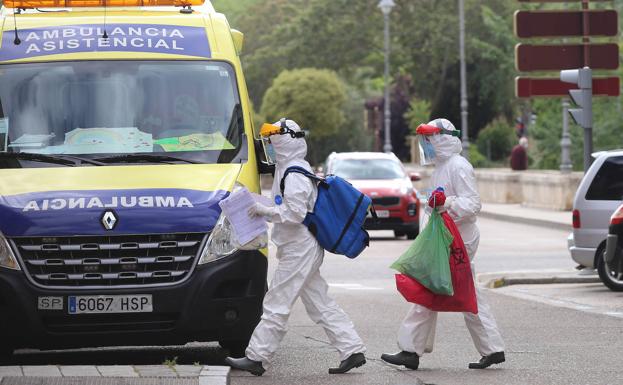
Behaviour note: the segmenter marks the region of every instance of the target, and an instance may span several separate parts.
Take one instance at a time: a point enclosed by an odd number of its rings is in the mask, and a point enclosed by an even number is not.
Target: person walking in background
[[[472,164],[460,155],[463,147],[459,138],[446,134],[428,135],[421,144],[425,164],[433,163],[435,168],[431,176],[431,185],[443,188],[447,198],[443,201],[432,200],[428,203],[440,212],[447,212],[454,221],[464,242],[470,261],[474,258],[479,244],[480,233],[476,223],[476,217],[482,207]],[[395,354],[383,354],[380,359],[391,364],[398,365],[414,370],[418,370],[420,357],[425,353],[430,340],[431,345],[438,313],[418,304],[414,304],[402,323],[398,333],[398,345],[401,351]],[[476,293],[478,313],[463,313],[465,322],[477,350],[481,356],[481,360],[469,364],[469,369],[482,369],[505,361],[504,344],[493,315],[482,293],[477,288]],[[445,119],[437,119],[427,124],[449,132],[456,130],[453,124]]]
[[[528,158],[527,154],[528,144],[528,139],[525,137],[521,137],[518,144],[512,149],[510,160],[511,169],[516,171],[520,171],[527,170],[528,166]]]

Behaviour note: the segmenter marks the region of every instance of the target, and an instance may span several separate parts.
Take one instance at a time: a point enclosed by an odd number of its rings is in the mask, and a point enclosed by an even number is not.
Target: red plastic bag
[[[450,265],[454,295],[450,296],[435,294],[414,279],[406,275],[400,274],[396,274],[396,284],[398,290],[408,302],[415,303],[426,307],[433,311],[446,312],[470,312],[476,314],[478,313],[475,287],[471,269],[470,262],[464,243],[454,222],[447,213],[443,213],[442,217],[446,226],[454,237],[453,243],[451,244]]]

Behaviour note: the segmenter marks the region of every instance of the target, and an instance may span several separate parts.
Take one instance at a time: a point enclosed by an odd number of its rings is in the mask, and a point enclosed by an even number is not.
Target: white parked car
[[[587,268],[596,268],[603,283],[608,287],[614,290],[623,290],[623,280],[621,276],[607,268],[604,259],[604,254],[610,218],[612,214],[623,201],[623,149],[614,151],[602,152],[594,154],[595,160],[584,177],[575,195],[573,215],[573,230],[568,239],[568,244],[572,259],[579,264]]]

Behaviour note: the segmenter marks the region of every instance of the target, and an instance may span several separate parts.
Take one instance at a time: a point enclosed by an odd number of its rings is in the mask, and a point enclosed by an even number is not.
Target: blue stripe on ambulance
[[[228,195],[227,191],[219,190],[211,192],[179,189],[142,189],[134,190],[61,191],[32,193],[9,196],[0,196],[0,230],[7,237],[36,236],[109,235],[208,232],[213,229],[221,213],[218,203]],[[112,230],[107,230],[102,223],[102,217],[106,211],[113,211],[117,221]]]

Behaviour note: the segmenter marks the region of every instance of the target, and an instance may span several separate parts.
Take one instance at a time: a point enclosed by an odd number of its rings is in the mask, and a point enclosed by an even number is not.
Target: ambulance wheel
[[[249,343],[249,340],[242,340],[244,341],[236,340],[225,340],[223,341],[219,341],[219,345],[224,349],[228,350],[230,356],[236,358],[240,358],[245,357],[245,352],[247,347]]]

